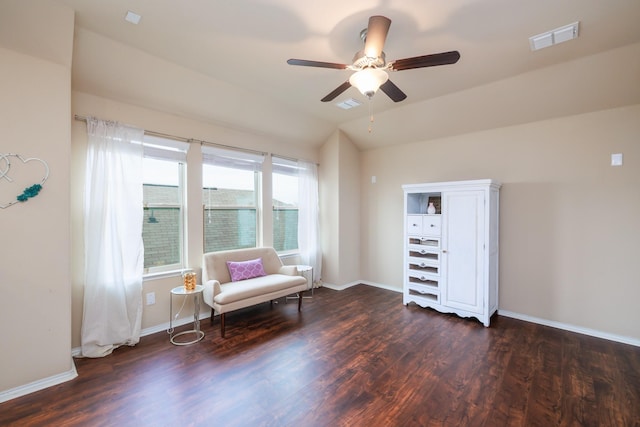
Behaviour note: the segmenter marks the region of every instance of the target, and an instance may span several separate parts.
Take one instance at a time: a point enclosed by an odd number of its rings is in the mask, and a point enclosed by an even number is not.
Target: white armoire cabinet
[[[500,184],[492,180],[460,181],[403,185],[405,222],[404,233],[404,269],[403,304],[407,305],[412,302],[422,307],[430,307],[440,312],[453,313],[463,317],[475,317],[488,327],[490,318],[498,309],[498,258],[499,192]],[[436,213],[428,213],[434,209]]]

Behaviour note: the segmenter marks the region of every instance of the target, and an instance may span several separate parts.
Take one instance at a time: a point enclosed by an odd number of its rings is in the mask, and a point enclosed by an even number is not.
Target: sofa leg
[[[212,326],[214,322],[214,320],[215,312],[213,308],[211,308],[210,325]]]
[[[224,338],[225,336],[225,313],[221,313],[220,316],[221,333],[221,337]]]
[[[303,298],[303,292],[301,291],[299,292],[298,303],[298,311],[301,311],[302,302]]]

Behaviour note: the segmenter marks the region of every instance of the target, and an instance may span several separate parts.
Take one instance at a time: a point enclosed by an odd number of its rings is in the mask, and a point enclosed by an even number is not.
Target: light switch
[[[374,184],[377,182],[377,177],[375,176],[371,176],[371,183]]]
[[[611,165],[614,166],[619,166],[623,165],[623,154],[621,153],[611,154]]]

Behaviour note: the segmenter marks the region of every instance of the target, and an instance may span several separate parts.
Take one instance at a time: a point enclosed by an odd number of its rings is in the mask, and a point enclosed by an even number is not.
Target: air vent
[[[534,51],[574,39],[578,37],[579,21],[541,34],[530,37],[529,39],[531,50]]]
[[[131,11],[128,11],[125,17],[125,19],[126,21],[136,25],[140,22],[142,16]]]
[[[361,105],[361,102],[357,101],[356,99],[350,98],[345,100],[344,100],[336,104],[338,107],[346,110],[351,109],[357,107]]]

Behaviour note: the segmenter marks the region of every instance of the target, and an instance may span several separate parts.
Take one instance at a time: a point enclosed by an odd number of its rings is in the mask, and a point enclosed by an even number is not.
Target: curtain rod
[[[202,145],[207,145],[238,151],[242,151],[254,154],[259,154],[265,156],[267,156],[269,153],[256,150],[247,149],[243,148],[235,147],[227,145],[216,143],[205,141],[199,141],[191,138],[190,142],[199,143]]]
[[[201,145],[208,145],[235,150],[237,150],[266,156],[270,154],[274,156],[294,161],[299,161],[300,159],[284,156],[278,154],[249,149],[242,148],[211,142],[189,138],[182,137],[163,133],[148,130],[144,130],[144,133],[149,136],[162,137],[176,140],[189,143],[198,143]],[[74,120],[87,122],[87,117],[75,114],[74,116]],[[319,163],[315,163],[317,167]]]
[[[168,138],[171,139],[177,140],[183,142],[191,142],[194,140],[186,138],[168,134],[146,130],[144,130],[144,134],[151,136]],[[88,122],[87,121],[87,117],[79,115],[74,115],[74,119],[78,121]]]

